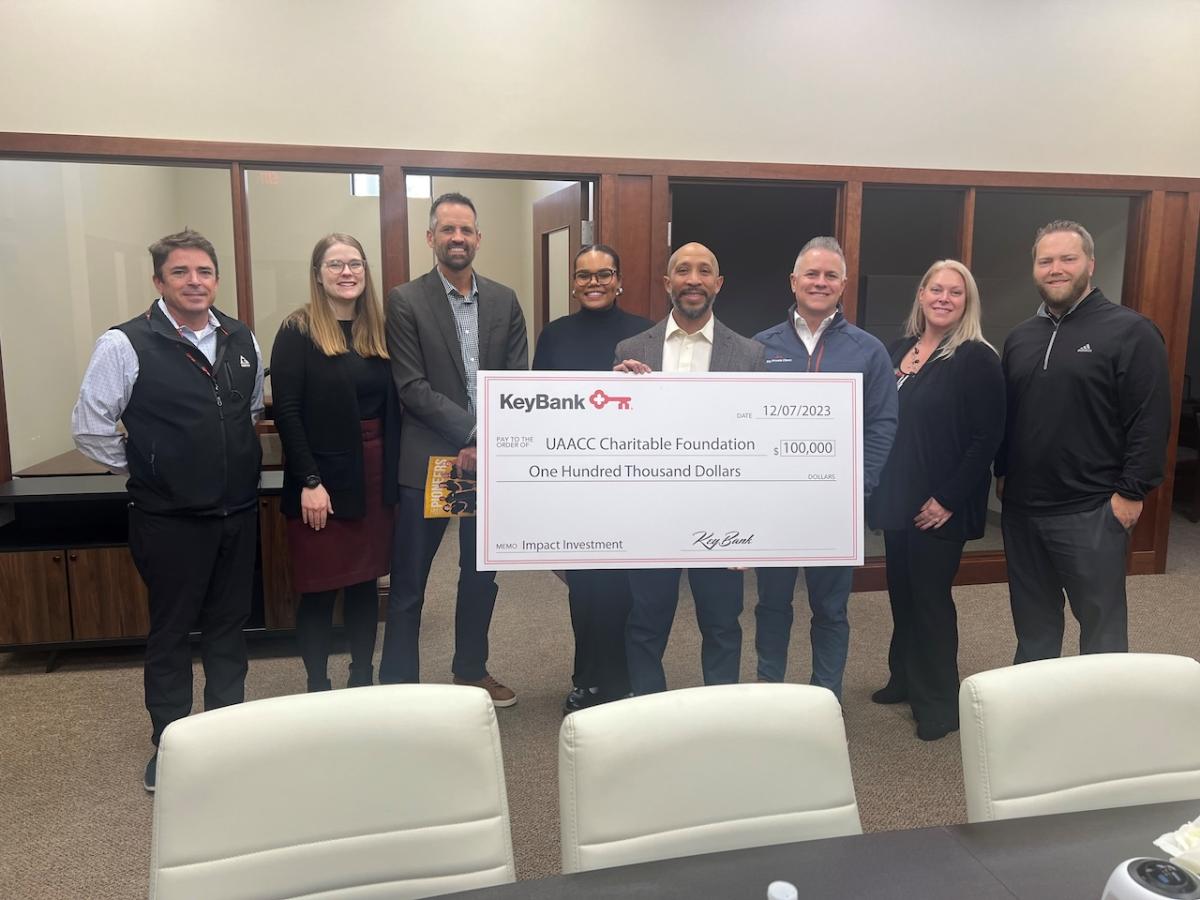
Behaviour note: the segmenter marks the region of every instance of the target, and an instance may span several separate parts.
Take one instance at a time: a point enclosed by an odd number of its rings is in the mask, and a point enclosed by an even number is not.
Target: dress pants
[[[419,681],[419,637],[422,612],[429,572],[449,520],[423,518],[424,490],[401,486],[396,511],[387,619],[379,673],[380,683],[414,683]],[[476,518],[462,516],[459,520],[459,572],[455,618],[455,651],[451,666],[452,674],[466,681],[477,681],[487,676],[488,634],[497,592],[494,572],[476,570]]]
[[[1018,644],[1014,663],[1061,656],[1064,627],[1064,591],[1080,627],[1080,653],[1123,652],[1128,650],[1125,568],[1129,537],[1106,500],[1093,510],[1062,515],[1031,516],[1005,507],[1002,514],[1002,530],[1007,564],[1011,607]]]
[[[811,615],[810,636],[812,651],[811,684],[828,688],[840,699],[849,643],[848,601],[852,582],[852,566],[804,568]],[[757,675],[760,681],[783,682],[786,672],[788,648],[793,620],[793,598],[799,569],[795,567],[757,568],[758,600],[755,610],[756,624]]]
[[[905,686],[915,720],[949,725],[958,723],[958,698],[959,680],[957,664],[958,639],[956,610],[951,591],[953,581],[959,567],[965,541],[944,539],[914,528],[884,531],[887,583],[893,621],[893,630],[888,656],[890,683]]]
[[[678,603],[681,569],[641,569],[628,572],[633,601],[626,626],[626,649],[632,693],[639,695],[667,690],[662,661]],[[702,638],[702,673],[706,685],[738,683],[742,635],[738,619],[743,607],[743,574],[719,567],[715,569],[688,569],[688,577],[695,602],[696,615]]]
[[[205,674],[204,709],[209,710],[242,702],[248,662],[243,628],[250,611],[257,544],[257,507],[227,516],[172,516],[147,513],[131,505],[129,511],[129,542],[132,558],[149,591],[150,630],[147,639],[144,673],[145,704],[152,721],[152,741],[156,746],[166,725],[191,713],[193,680],[189,636],[193,629],[199,628],[202,665]]]
[[[570,616],[575,639],[573,685],[580,688],[598,688],[600,698],[606,700],[621,698],[630,692],[625,643],[626,622],[632,602],[628,570],[568,570],[565,574],[569,591]]]

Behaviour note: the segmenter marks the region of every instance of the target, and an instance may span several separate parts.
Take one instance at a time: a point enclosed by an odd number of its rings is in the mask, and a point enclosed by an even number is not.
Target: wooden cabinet
[[[134,566],[128,547],[123,547],[0,552],[0,645],[57,642],[75,640],[96,640],[145,636],[149,630],[149,615],[146,589]]]
[[[150,622],[147,591],[127,547],[127,499],[122,480],[105,475],[25,477],[0,484],[0,649],[42,644],[68,644],[74,641],[135,641],[148,635]],[[263,607],[260,620],[254,607],[248,629],[273,631],[294,629],[297,597],[292,586],[286,519],[279,512],[280,471],[263,472],[259,509],[259,542]],[[343,623],[340,599],[334,610],[335,624]],[[381,619],[386,612],[386,596],[380,600]]]
[[[92,641],[136,641],[148,635],[150,622],[147,591],[128,549],[128,498],[122,478],[97,474],[28,475],[0,484],[0,648]],[[247,625],[248,631],[289,629],[295,626],[285,519],[278,512],[282,473],[268,470],[262,477],[260,550],[261,556],[263,611],[260,617],[256,602]]]
[[[259,530],[264,608],[264,624],[267,629],[289,629],[295,627],[295,611],[297,599],[291,585],[290,570],[290,556],[286,532],[286,521],[280,512],[280,500],[278,496],[266,496],[259,499]]]
[[[146,636],[149,630],[148,592],[137,570],[127,547],[67,550],[67,562],[73,639],[83,640]]]
[[[0,644],[32,644],[72,640],[72,632],[65,553],[60,550],[0,552]]]

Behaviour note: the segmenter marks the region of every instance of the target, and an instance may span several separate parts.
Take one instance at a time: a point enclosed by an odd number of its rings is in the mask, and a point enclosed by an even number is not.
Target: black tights
[[[333,611],[338,590],[302,594],[296,613],[296,638],[306,670],[309,691],[330,689],[327,667],[333,636]],[[371,685],[373,681],[372,661],[376,642],[378,618],[378,602],[377,581],[370,580],[343,588],[345,631],[350,648],[351,657],[348,687]]]

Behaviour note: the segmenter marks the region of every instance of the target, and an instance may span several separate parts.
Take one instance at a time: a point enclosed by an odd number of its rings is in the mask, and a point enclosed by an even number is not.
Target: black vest
[[[213,364],[193,345],[179,335],[155,302],[146,313],[116,327],[128,337],[138,357],[139,374],[122,419],[128,434],[126,445],[129,474],[127,488],[135,506],[151,513],[179,515],[226,515],[252,507],[256,501],[262,450],[250,414],[258,360],[250,330],[241,323],[213,309],[218,322],[216,359]]]

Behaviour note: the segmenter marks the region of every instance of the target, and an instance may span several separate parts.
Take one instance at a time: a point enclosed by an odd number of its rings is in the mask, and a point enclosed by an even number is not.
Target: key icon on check
[[[631,409],[631,396],[620,397],[607,395],[604,391],[598,389],[589,396],[589,401],[597,410],[602,409],[610,403],[617,403],[618,410],[626,410]]]

